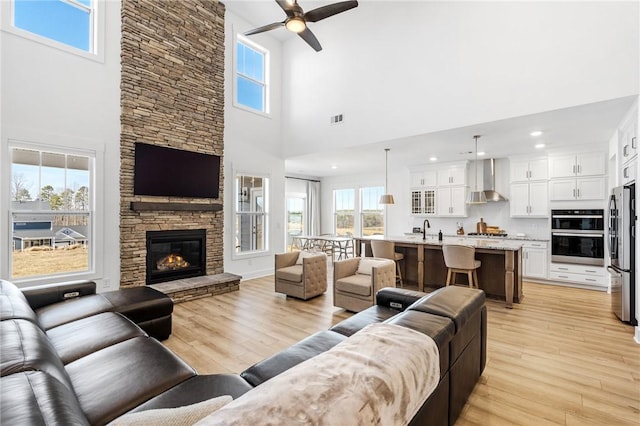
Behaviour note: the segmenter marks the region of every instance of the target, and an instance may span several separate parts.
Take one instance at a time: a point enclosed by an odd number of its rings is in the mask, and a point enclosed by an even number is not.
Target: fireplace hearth
[[[147,250],[146,263],[146,285],[192,277],[206,275],[206,229],[184,230],[150,231],[146,232],[146,246]]]

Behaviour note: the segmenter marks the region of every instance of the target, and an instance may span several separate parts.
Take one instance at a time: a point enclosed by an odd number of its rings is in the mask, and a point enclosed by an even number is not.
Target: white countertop
[[[428,235],[425,241],[420,233],[415,235],[363,237],[362,240],[371,239],[382,239],[399,243],[434,245],[453,244],[458,244],[471,246],[475,248],[483,249],[516,251],[522,249],[523,243],[516,241],[505,238],[489,238],[461,236],[444,236],[442,241],[438,241],[438,235]]]

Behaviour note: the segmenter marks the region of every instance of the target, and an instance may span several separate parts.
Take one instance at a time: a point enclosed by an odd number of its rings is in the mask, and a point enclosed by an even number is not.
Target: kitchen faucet
[[[430,228],[430,224],[428,219],[425,219],[423,223],[423,240],[426,240],[426,229],[427,227]]]

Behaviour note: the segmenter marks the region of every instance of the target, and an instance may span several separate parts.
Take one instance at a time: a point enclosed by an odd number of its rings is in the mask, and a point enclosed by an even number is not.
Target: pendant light
[[[468,197],[467,204],[483,204],[487,203],[487,200],[484,191],[479,191],[477,183],[477,169],[478,153],[477,142],[480,135],[476,135],[472,137],[474,137],[475,141],[475,159],[474,166],[475,186],[474,191],[470,192]]]
[[[385,188],[384,186],[385,193],[380,197],[379,204],[395,204],[393,195],[387,192],[388,190],[388,153],[390,150],[389,148],[385,148],[386,155],[385,164]]]

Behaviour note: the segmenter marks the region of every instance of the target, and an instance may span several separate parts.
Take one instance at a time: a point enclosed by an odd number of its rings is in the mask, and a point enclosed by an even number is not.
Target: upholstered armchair
[[[395,261],[387,259],[364,257],[357,257],[334,262],[334,277],[333,286],[334,306],[343,308],[350,311],[359,312],[375,304],[375,295],[382,287],[395,287]]]
[[[290,296],[304,300],[323,294],[327,289],[327,257],[325,253],[321,252],[311,252],[302,251],[298,252],[283,253],[275,255],[275,291]]]

